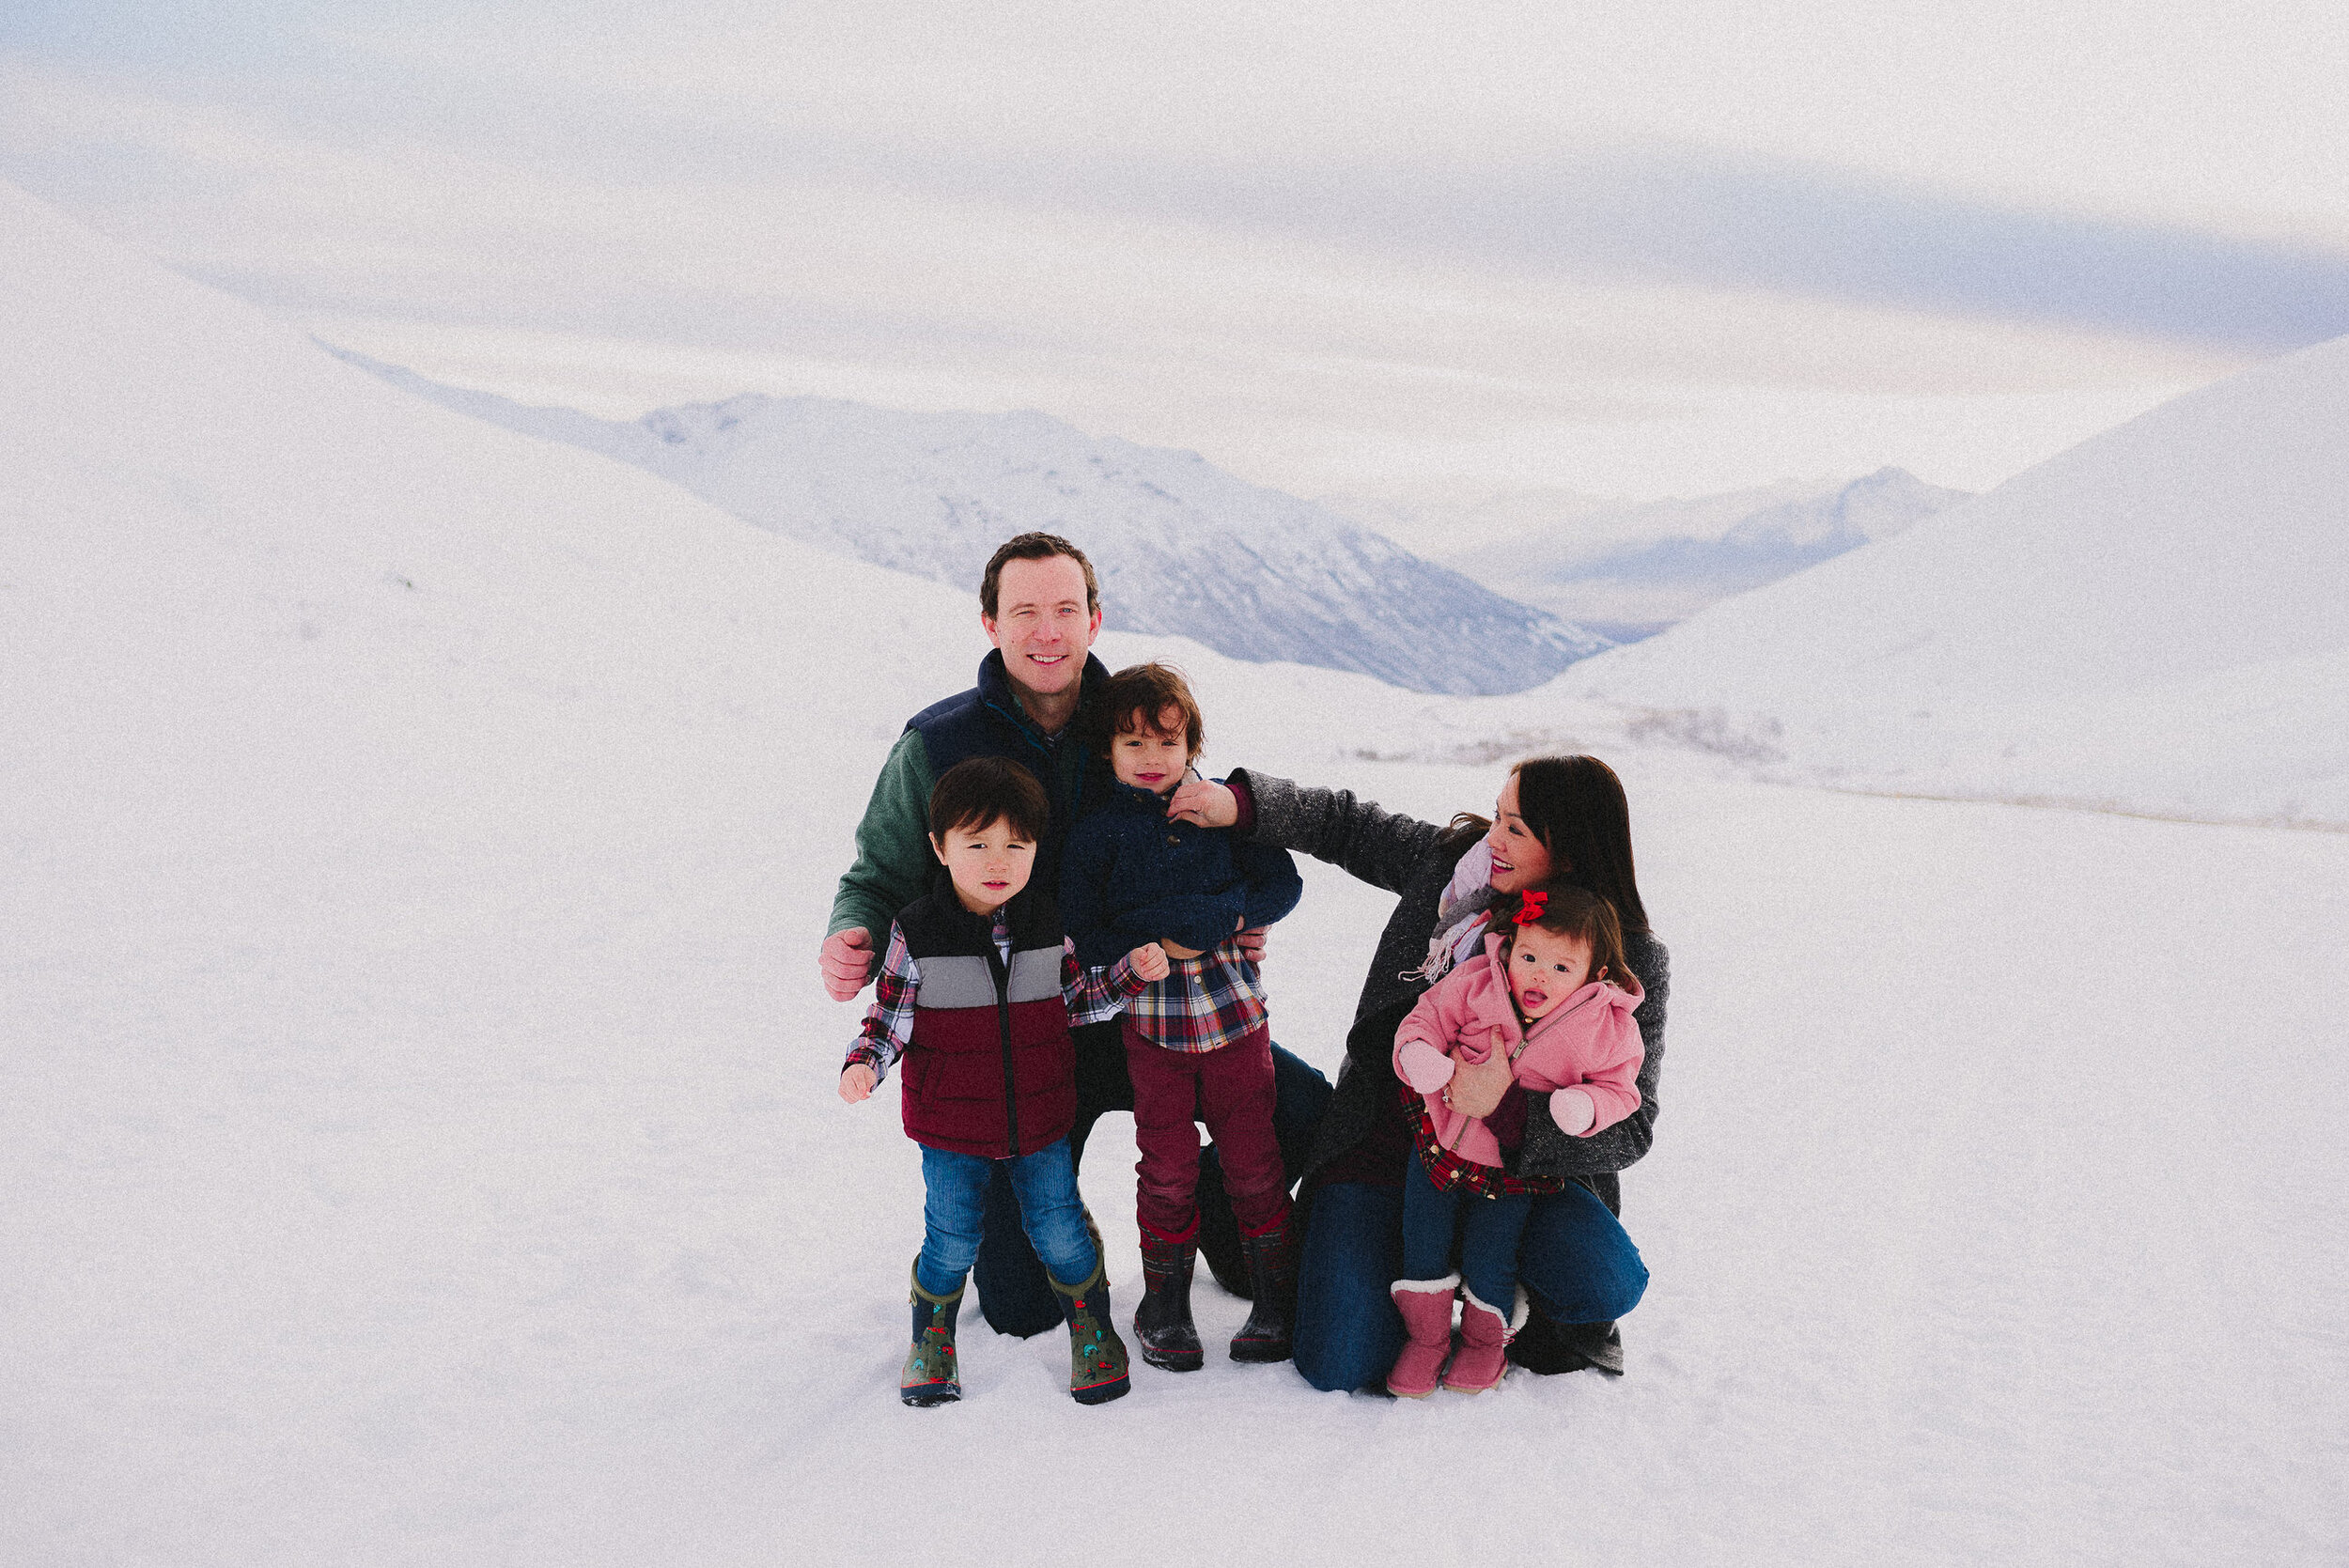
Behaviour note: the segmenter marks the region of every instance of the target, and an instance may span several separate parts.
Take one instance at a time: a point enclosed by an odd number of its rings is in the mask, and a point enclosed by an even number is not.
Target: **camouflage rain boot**
[[[1070,1395],[1081,1405],[1098,1405],[1123,1396],[1130,1390],[1127,1348],[1112,1326],[1104,1256],[1097,1248],[1097,1265],[1086,1281],[1074,1288],[1052,1280],[1071,1333]]]
[[[907,1405],[926,1407],[957,1401],[960,1395],[955,1340],[957,1316],[965,1291],[960,1287],[948,1296],[934,1296],[923,1287],[916,1273],[911,1282],[912,1343],[901,1374],[900,1398]]]
[[[1201,1370],[1205,1356],[1192,1317],[1190,1296],[1196,1255],[1196,1217],[1178,1237],[1161,1236],[1145,1224],[1140,1228],[1146,1294],[1132,1318],[1143,1360],[1154,1366],[1175,1372]]]
[[[1252,1287],[1252,1312],[1244,1325],[1229,1344],[1232,1359],[1246,1362],[1278,1362],[1292,1358],[1291,1327],[1296,1293],[1296,1264],[1288,1215],[1259,1235],[1241,1234],[1242,1250]]]

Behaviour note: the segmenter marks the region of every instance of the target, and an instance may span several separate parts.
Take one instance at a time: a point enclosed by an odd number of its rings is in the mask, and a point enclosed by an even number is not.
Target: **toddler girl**
[[[1633,1015],[1644,993],[1625,961],[1618,916],[1608,900],[1576,886],[1551,883],[1496,905],[1482,954],[1468,959],[1430,988],[1398,1029],[1392,1066],[1418,1105],[1418,1154],[1405,1176],[1403,1277],[1392,1287],[1408,1339],[1387,1381],[1391,1393],[1418,1399],[1443,1386],[1471,1393],[1496,1385],[1506,1371],[1504,1346],[1525,1315],[1517,1286],[1517,1255],[1532,1200],[1530,1192],[1505,1190],[1499,1141],[1481,1120],[1454,1110],[1445,1094],[1459,1063],[1481,1064],[1501,1054],[1518,1087],[1547,1094],[1549,1111],[1563,1132],[1585,1137],[1623,1119],[1641,1103],[1636,1080],[1644,1052]],[[1460,1349],[1443,1374],[1451,1342],[1453,1298],[1466,1275]],[[1462,1241],[1461,1272],[1449,1272],[1456,1227]]]

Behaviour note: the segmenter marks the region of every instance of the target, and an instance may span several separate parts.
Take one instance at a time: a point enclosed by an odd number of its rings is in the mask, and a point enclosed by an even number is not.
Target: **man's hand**
[[[1170,967],[1166,952],[1157,943],[1148,943],[1132,950],[1128,956],[1132,970],[1142,980],[1154,983],[1168,977]]]
[[[1239,929],[1231,939],[1237,945],[1239,955],[1244,960],[1261,966],[1267,948],[1268,927],[1255,926]]]
[[[838,1093],[845,1103],[855,1104],[869,1098],[876,1085],[876,1077],[873,1067],[859,1062],[845,1068],[839,1082]]]
[[[1167,815],[1172,819],[1187,820],[1206,828],[1229,828],[1237,823],[1238,815],[1237,798],[1228,786],[1205,778],[1191,778],[1180,784],[1170,798]]]
[[[1455,1060],[1454,1076],[1444,1091],[1445,1104],[1463,1114],[1482,1119],[1496,1109],[1513,1081],[1512,1066],[1504,1045],[1497,1048],[1484,1064],[1474,1064]]]
[[[849,927],[826,938],[819,952],[819,968],[828,995],[834,1001],[848,1001],[857,995],[868,980],[874,958],[871,935],[864,927]]]

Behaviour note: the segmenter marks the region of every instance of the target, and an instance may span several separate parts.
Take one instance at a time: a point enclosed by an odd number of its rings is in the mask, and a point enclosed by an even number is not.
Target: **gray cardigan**
[[[1366,976],[1333,1096],[1319,1128],[1300,1190],[1310,1189],[1312,1174],[1366,1138],[1399,1088],[1391,1064],[1394,1031],[1427,986],[1408,973],[1423,963],[1441,895],[1460,857],[1475,840],[1473,829],[1453,830],[1389,812],[1346,791],[1316,788],[1237,768],[1232,782],[1246,785],[1255,806],[1251,836],[1335,864],[1360,879],[1399,894]],[[1573,1137],[1559,1130],[1542,1096],[1527,1107],[1525,1140],[1512,1165],[1517,1174],[1563,1176],[1586,1186],[1619,1213],[1618,1172],[1645,1155],[1653,1135],[1669,988],[1669,953],[1652,935],[1626,933],[1626,959],[1643,986],[1646,998],[1635,1014],[1645,1053],[1637,1080],[1642,1103],[1631,1115],[1590,1137]]]

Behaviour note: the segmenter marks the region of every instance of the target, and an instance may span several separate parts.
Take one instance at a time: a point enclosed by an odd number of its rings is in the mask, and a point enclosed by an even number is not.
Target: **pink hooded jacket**
[[[1414,1082],[1405,1069],[1404,1047],[1420,1041],[1449,1058],[1481,1065],[1497,1048],[1514,1055],[1513,1074],[1516,1083],[1533,1092],[1575,1088],[1588,1096],[1595,1113],[1583,1137],[1621,1121],[1641,1103],[1636,1079],[1645,1052],[1633,1015],[1644,996],[1636,974],[1588,983],[1526,1030],[1517,1021],[1500,953],[1502,937],[1487,933],[1484,953],[1462,963],[1424,993],[1397,1031],[1393,1063],[1398,1078]],[[1499,1141],[1481,1120],[1449,1109],[1441,1099],[1441,1080],[1430,1087],[1418,1080],[1442,1145],[1481,1165],[1503,1164]]]

